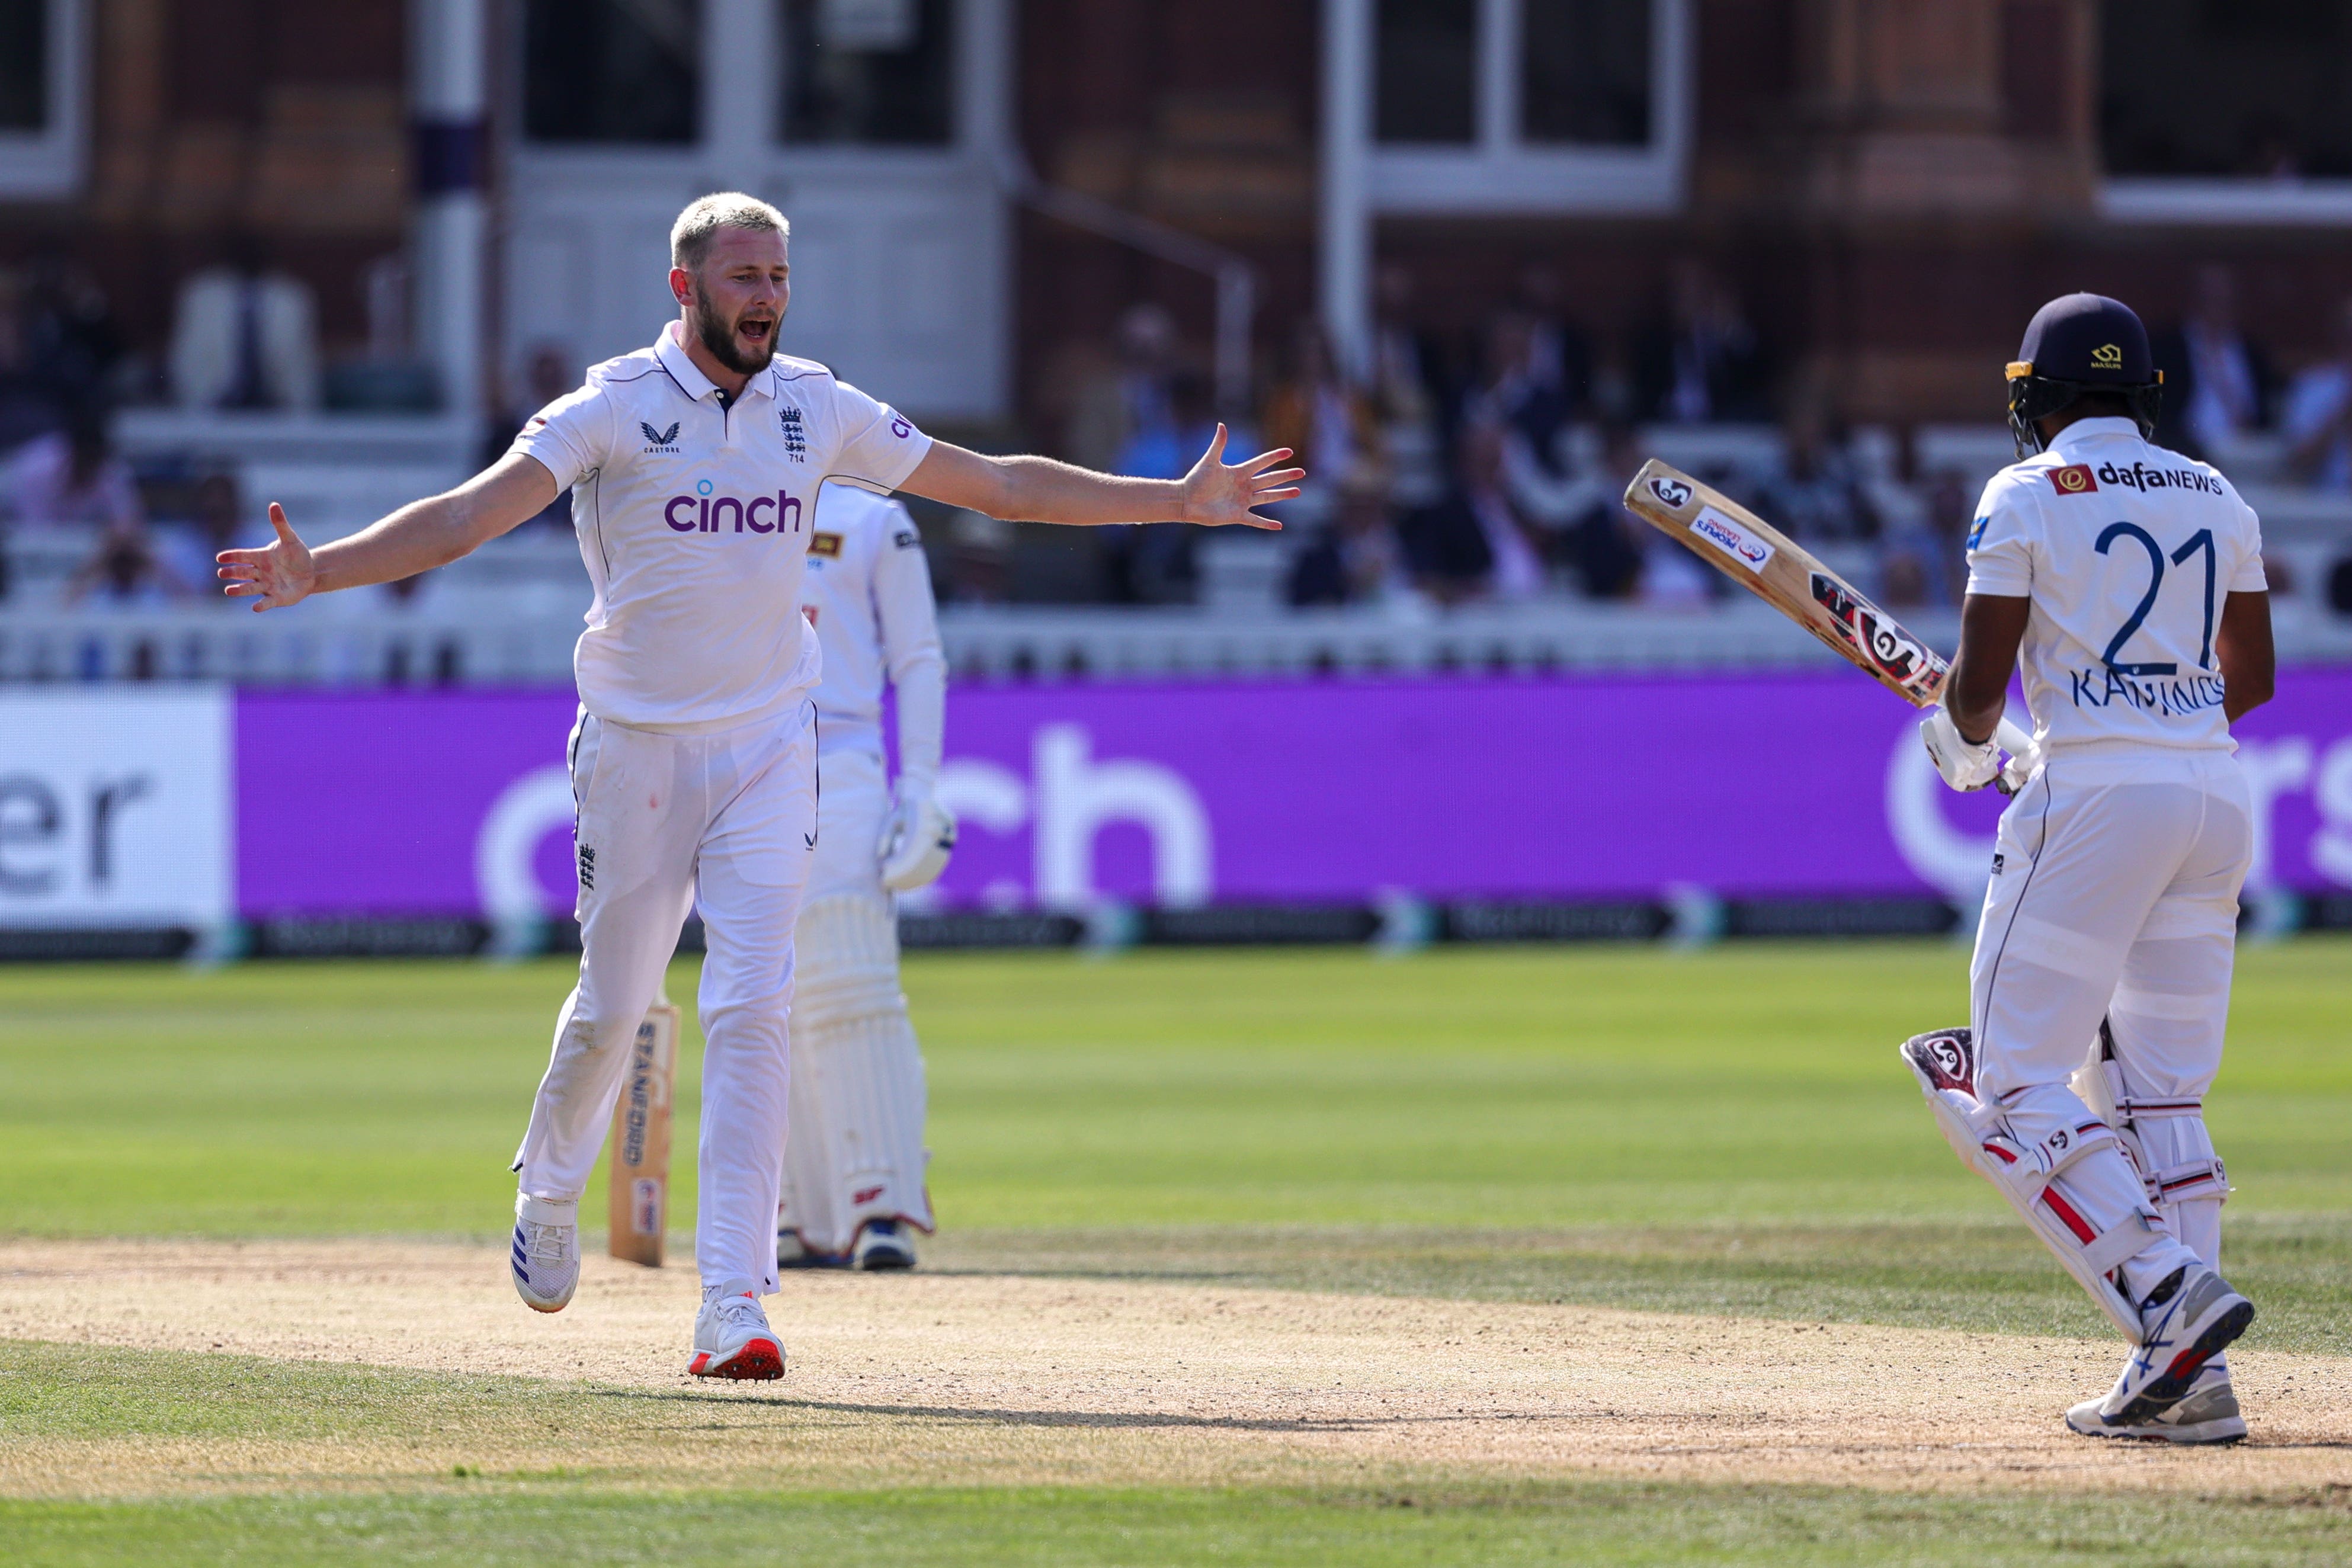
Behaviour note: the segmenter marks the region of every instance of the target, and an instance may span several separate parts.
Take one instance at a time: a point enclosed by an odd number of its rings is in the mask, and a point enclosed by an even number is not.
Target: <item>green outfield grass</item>
[[[2107,1332],[1987,1188],[1953,1161],[1893,1052],[1906,1035],[1963,1017],[1965,953],[1946,943],[1755,943],[1690,953],[1627,947],[1438,950],[1394,960],[1351,951],[916,956],[906,977],[931,1068],[933,1189],[944,1228],[928,1267],[1226,1279],[1328,1290],[1460,1295],[2042,1332]],[[85,1505],[0,1501],[0,1559],[34,1563],[124,1560],[693,1561],[791,1537],[813,1552],[912,1562],[2020,1562],[2064,1553],[2138,1563],[2345,1561],[2352,1528],[2341,1496],[2208,1505],[2179,1556],[2070,1525],[2066,1499],[1917,1500],[1862,1493],[1608,1484],[1508,1487],[1433,1479],[1407,1509],[1394,1491],[1053,1491],[618,1499],[496,1473],[345,1495]],[[389,963],[0,969],[0,1235],[500,1237],[511,1208],[510,1162],[569,975],[562,964]],[[2352,1354],[2352,941],[2312,937],[2242,953],[2231,1055],[2210,1114],[2239,1191],[2229,1210],[2232,1275],[2263,1304],[2252,1343]],[[284,1374],[223,1381],[226,1358],[157,1355],[140,1364],[132,1400],[36,1347],[0,1357],[0,1429],[74,1438],[285,1423]],[[297,1392],[310,1420],[430,1423],[467,1391],[453,1383],[377,1399],[324,1370]],[[517,1384],[488,1403],[518,1419],[576,1400],[560,1386]],[[691,1136],[682,1136],[677,1224],[692,1223]],[[698,1037],[689,1025],[680,1108],[695,1106]],[[670,989],[692,1015],[693,966],[678,966]]]
[[[1010,1248],[1047,1267],[1268,1274],[1321,1283],[1691,1302],[2038,1328],[2094,1322],[1982,1185],[1953,1162],[1892,1050],[1906,1034],[1963,1014],[1963,955],[1944,943],[1739,944],[1694,955],[1643,948],[1443,950],[1388,962],[1354,951],[1139,952],[1108,962],[1066,955],[915,956],[906,972],[933,1082],[932,1186],[950,1260],[980,1264]],[[561,964],[255,965],[202,974],[164,967],[0,968],[0,1228],[35,1235],[502,1235],[510,1206],[509,1163],[569,973]],[[2352,1283],[2352,942],[2310,939],[2244,953],[2229,1061],[2210,1115],[2239,1189],[2229,1212],[2242,1258],[2325,1312],[2266,1313],[2265,1331],[2306,1347],[2344,1349]],[[698,1038],[689,1026],[679,1085],[682,1113],[695,1107]],[[678,1169],[677,1222],[692,1223],[691,1155]],[[693,967],[680,964],[670,988],[691,1011]]]

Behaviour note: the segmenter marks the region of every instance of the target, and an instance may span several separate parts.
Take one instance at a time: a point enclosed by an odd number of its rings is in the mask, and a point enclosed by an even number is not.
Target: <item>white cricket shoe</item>
[[[900,1221],[890,1219],[874,1219],[864,1225],[854,1247],[854,1267],[858,1270],[874,1271],[909,1270],[916,1265],[916,1254],[910,1229]]]
[[[2152,1291],[2142,1305],[2143,1337],[2131,1354],[2116,1385],[2104,1399],[2076,1406],[2067,1414],[2068,1426],[2077,1432],[2105,1436],[2134,1436],[2188,1398],[2207,1364],[2243,1333],[2255,1316],[2255,1307],[2216,1272],[2200,1265],[2179,1269]],[[2235,1415],[2234,1396],[2230,1396],[2229,1414]],[[2222,1418],[2217,1408],[2210,1419]]]
[[[520,1296],[533,1310],[550,1313],[562,1310],[573,1298],[581,1269],[577,1226],[577,1200],[550,1200],[519,1194],[510,1254],[511,1277]]]
[[[2088,1401],[2069,1410],[2066,1420],[2071,1429],[2084,1435],[2169,1442],[2183,1445],[2214,1445],[2238,1442],[2247,1435],[2247,1427],[2238,1405],[2226,1365],[2208,1364],[2184,1397],[2158,1414],[2135,1425],[2110,1424],[2100,1414],[2101,1401]]]
[[[688,1370],[694,1376],[760,1381],[779,1379],[784,1372],[785,1353],[765,1317],[752,1281],[738,1278],[707,1289],[696,1324],[693,1357]]]

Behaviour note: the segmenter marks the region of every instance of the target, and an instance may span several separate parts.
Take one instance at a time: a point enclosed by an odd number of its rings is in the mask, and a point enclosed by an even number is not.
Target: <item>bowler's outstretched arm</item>
[[[291,606],[310,594],[401,580],[451,562],[542,511],[558,494],[553,475],[536,457],[512,452],[464,484],[441,495],[412,503],[354,534],[310,551],[298,537],[278,503],[270,503],[269,517],[278,539],[267,548],[222,551],[217,558],[226,595],[256,598],[255,611]]]
[[[899,489],[1003,519],[1083,525],[1151,522],[1183,522],[1210,527],[1242,525],[1277,530],[1281,525],[1253,508],[1295,497],[1303,469],[1274,467],[1292,455],[1289,449],[1275,449],[1231,465],[1222,460],[1228,433],[1221,423],[1206,451],[1185,477],[1178,481],[1108,476],[1040,456],[987,456],[937,440]]]

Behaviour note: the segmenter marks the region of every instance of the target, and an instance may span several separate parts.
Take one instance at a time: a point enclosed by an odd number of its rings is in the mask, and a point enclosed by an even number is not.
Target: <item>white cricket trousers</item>
[[[635,1031],[658,991],[687,914],[698,904],[708,941],[698,998],[704,1042],[696,1258],[705,1285],[742,1278],[775,1291],[774,1229],[788,1099],[788,1019],[793,987],[793,932],[817,838],[814,708],[805,703],[783,716],[705,735],[672,736],[631,728],[582,714],[572,742],[583,955],[579,981],[560,1012],[551,1059],[516,1165],[524,1194],[556,1199],[580,1198],[606,1134]]]
[[[2221,751],[2166,752],[2142,747],[2126,752],[2060,749],[2004,811],[1971,968],[1971,1010],[1985,1093],[2014,1099],[2009,1114],[2030,1141],[2084,1110],[2067,1081],[2091,1053],[2102,1018],[2110,1019],[2117,1059],[2135,1097],[2200,1103],[2221,1065],[2240,890],[2252,861],[2251,796],[2234,756]],[[2099,1207],[2124,1212],[2145,1194],[2120,1154],[2109,1159],[2080,1161],[2069,1183],[2099,1188]],[[2158,1166],[2212,1155],[2200,1113],[2145,1124]],[[2178,1236],[2210,1266],[2219,1266],[2219,1195],[2167,1209]]]

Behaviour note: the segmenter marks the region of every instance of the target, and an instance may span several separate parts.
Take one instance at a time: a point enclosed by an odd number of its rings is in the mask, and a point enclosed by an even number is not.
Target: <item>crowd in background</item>
[[[1439,334],[1420,324],[1412,274],[1391,264],[1375,275],[1375,328],[1366,364],[1345,366],[1312,319],[1291,331],[1235,444],[1291,446],[1309,471],[1307,495],[1279,510],[1292,537],[1283,596],[1294,606],[1384,603],[1417,609],[1552,597],[1693,607],[1723,596],[1727,585],[1684,549],[1625,512],[1618,497],[1644,458],[1644,428],[1726,423],[1769,430],[1756,455],[1706,467],[1700,475],[1860,578],[1891,607],[1956,606],[1965,586],[1964,548],[1977,483],[1956,468],[1924,465],[1912,428],[1848,429],[1832,387],[1807,386],[1754,326],[1737,289],[1702,260],[1686,256],[1670,266],[1659,313],[1616,340],[1598,341],[1572,319],[1552,269],[1528,266],[1511,299],[1474,333]],[[2239,325],[2231,273],[2209,266],[2194,278],[2190,308],[2155,338],[2168,388],[2159,441],[2228,465],[2251,437],[2284,446],[2284,476],[2321,490],[2352,495],[2352,300],[2346,301],[2326,355],[2287,378]],[[1127,312],[1108,351],[1066,378],[1062,455],[1080,463],[1156,476],[1179,474],[1214,424],[1207,386],[1164,310],[1147,303]],[[1113,602],[1182,602],[1197,596],[1199,537],[1171,525],[1123,530],[1101,553],[1088,597]],[[982,600],[1018,596],[1003,560],[1010,532],[969,520],[950,564],[950,591]],[[2352,614],[2352,567],[2326,590]]]
[[[1727,585],[1681,546],[1628,515],[1619,501],[1654,426],[1738,425],[1772,434],[1701,473],[1897,607],[1953,606],[1962,591],[1974,486],[1959,471],[1923,465],[1911,430],[1845,428],[1832,387],[1811,386],[1757,329],[1737,288],[1701,259],[1685,256],[1666,268],[1659,310],[1629,332],[1599,340],[1574,319],[1557,274],[1540,263],[1523,268],[1512,297],[1473,333],[1432,331],[1402,266],[1376,272],[1374,331],[1362,364],[1347,364],[1311,319],[1276,345],[1252,409],[1220,409],[1212,380],[1166,310],[1148,303],[1129,309],[1108,344],[1061,367],[1054,401],[1061,429],[1037,434],[1073,462],[1139,476],[1180,477],[1226,418],[1236,451],[1290,446],[1310,474],[1304,496],[1284,507],[1276,597],[1293,606],[1385,605],[1418,613],[1469,603],[1578,599],[1695,609],[1723,596]],[[111,411],[125,400],[230,410],[394,406],[414,396],[397,361],[401,279],[388,274],[370,286],[371,357],[321,373],[308,291],[250,257],[192,276],[180,289],[171,345],[154,357],[128,354],[102,292],[60,256],[0,270],[0,601],[9,601],[8,542],[41,539],[77,555],[44,594],[71,604],[141,611],[215,595],[214,553],[268,536],[232,468],[196,457],[128,465],[110,442]],[[2240,324],[2232,274],[2210,266],[2193,277],[2189,308],[2154,340],[2167,387],[2160,441],[2227,465],[2249,438],[2268,438],[2290,476],[2321,490],[2352,494],[2352,299],[2341,307],[2325,355],[2287,376]],[[949,600],[1177,604],[1202,598],[1201,535],[1173,523],[1108,528],[1048,571],[1021,555],[1013,526],[962,513],[932,530],[935,570]],[[530,409],[569,389],[578,373],[555,349],[530,355],[511,408],[493,417],[480,456],[493,459]],[[2352,561],[2321,592],[2352,614]],[[397,608],[417,601],[415,579],[366,599]],[[542,520],[568,527],[562,497]]]

